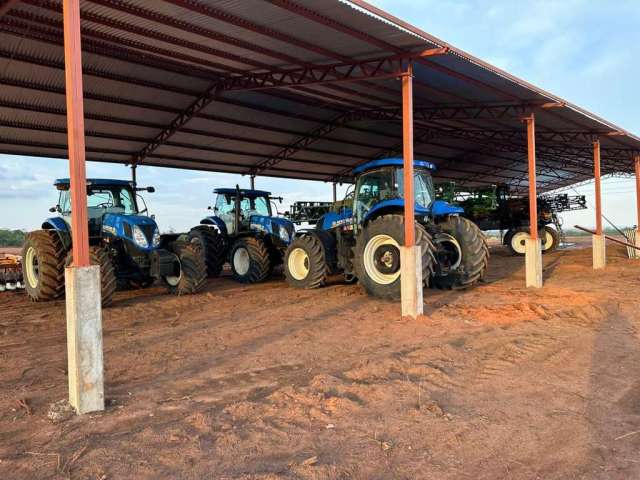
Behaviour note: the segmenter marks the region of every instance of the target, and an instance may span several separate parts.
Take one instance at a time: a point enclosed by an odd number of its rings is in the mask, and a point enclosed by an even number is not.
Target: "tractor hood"
[[[106,238],[122,238],[131,241],[139,248],[143,250],[152,250],[158,248],[160,239],[158,226],[152,218],[141,215],[126,215],[122,214],[108,213],[103,216],[102,223],[102,229],[103,233]]]
[[[278,217],[273,217],[258,215],[250,215],[250,228],[253,230],[260,231],[264,233],[276,236],[285,244],[288,244],[292,239],[295,232],[294,223],[287,219]]]

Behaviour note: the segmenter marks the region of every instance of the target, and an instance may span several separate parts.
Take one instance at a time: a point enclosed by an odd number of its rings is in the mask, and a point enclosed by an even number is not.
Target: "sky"
[[[633,133],[640,134],[640,89],[637,84],[640,74],[640,0],[533,0],[523,1],[503,0],[370,0],[373,4],[478,57],[597,114]],[[141,186],[154,185],[157,193],[144,195],[150,211],[155,214],[161,230],[183,231],[198,223],[207,213],[207,207],[213,203],[212,189],[218,186],[249,186],[249,177],[141,166],[138,170],[138,182]],[[63,160],[0,156],[0,228],[36,229],[49,214],[48,208],[56,204],[57,194],[52,185],[54,179],[68,176],[68,163]],[[611,179],[603,181],[603,212],[612,222],[620,226],[635,225],[635,191],[632,179]],[[295,200],[331,200],[331,185],[327,183],[258,177],[255,186],[285,197],[278,210],[284,211]],[[87,177],[129,178],[130,170],[123,166],[87,162]],[[591,226],[595,223],[593,209],[564,215],[565,225]],[[577,188],[593,205],[593,184]],[[346,187],[340,187],[338,193],[342,195]]]

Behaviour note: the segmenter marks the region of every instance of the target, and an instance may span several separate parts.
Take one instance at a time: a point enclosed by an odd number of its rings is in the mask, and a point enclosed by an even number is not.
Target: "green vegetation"
[[[0,247],[21,247],[24,241],[27,233],[21,230],[16,230],[0,229]]]

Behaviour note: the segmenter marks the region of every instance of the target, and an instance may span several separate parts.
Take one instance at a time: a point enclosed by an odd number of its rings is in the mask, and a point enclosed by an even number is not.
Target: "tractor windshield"
[[[429,170],[422,168],[414,169],[414,195],[416,205],[426,209],[435,198],[433,180]],[[398,168],[396,176],[396,183],[398,188],[399,196],[404,197],[403,168]]]
[[[355,214],[358,219],[362,219],[366,213],[375,205],[380,202],[386,200],[391,200],[399,197],[397,186],[394,182],[394,170],[390,168],[382,168],[362,174],[358,179],[355,191]]]
[[[378,203],[387,200],[403,198],[403,168],[382,168],[362,174],[358,179],[356,187],[355,212],[357,218],[362,219],[368,210]],[[414,169],[414,192],[416,205],[426,209],[434,198],[434,188],[432,178],[429,170],[422,168]]]
[[[119,185],[96,185],[87,187],[87,205],[89,218],[96,218],[100,217],[106,213],[113,213],[129,215],[134,215],[138,213],[137,205],[135,199],[134,193],[130,187]],[[70,190],[63,190],[60,194],[59,204],[62,215],[68,215],[71,211]]]

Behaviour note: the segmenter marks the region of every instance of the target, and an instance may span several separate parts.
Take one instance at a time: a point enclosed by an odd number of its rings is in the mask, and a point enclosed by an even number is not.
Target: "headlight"
[[[280,225],[279,228],[279,236],[283,242],[288,243],[290,240],[290,236],[285,226]]]
[[[160,244],[161,239],[160,234],[158,229],[156,228],[154,232],[153,237],[152,243],[153,247],[158,247]]]
[[[134,225],[132,230],[133,238],[136,244],[141,247],[144,248],[148,248],[149,244],[147,239],[140,227],[136,225]]]

